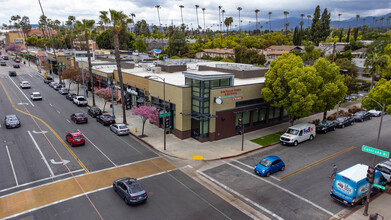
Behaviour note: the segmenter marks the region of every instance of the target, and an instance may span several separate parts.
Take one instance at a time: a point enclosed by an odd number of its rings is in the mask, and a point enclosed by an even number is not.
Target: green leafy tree
[[[344,82],[348,89],[347,92],[347,94],[351,94],[358,91],[357,82],[356,84],[357,80],[358,69],[357,67],[352,61],[347,58],[340,58],[342,59],[337,59],[335,62],[336,65],[340,67],[340,72],[344,79]]]
[[[303,67],[304,64],[300,57],[296,56],[293,54],[284,54],[276,60],[271,62],[270,69],[265,75],[265,86],[261,92],[261,97],[275,107],[283,107],[287,112],[291,119],[291,123],[293,124],[294,120],[310,115],[314,110],[315,104],[319,101],[317,96],[319,88],[322,82],[322,78],[316,74],[316,68],[308,66]]]
[[[113,37],[112,31],[111,29],[107,29],[101,33],[96,37],[96,42],[99,48],[104,49],[110,49],[114,47],[113,40],[112,41]]]
[[[385,104],[386,107],[385,110],[388,114],[391,114],[391,81],[387,81],[386,79],[381,79],[376,85],[368,94],[368,96],[379,102],[381,104]],[[370,99],[366,98],[362,98],[362,106],[367,109],[374,109],[381,110],[380,106]]]
[[[185,40],[185,34],[182,32],[178,30],[176,30],[172,36],[170,38],[168,44],[168,50],[167,52],[170,57],[174,56],[178,56],[181,57],[185,52],[186,41]]]
[[[144,19],[140,21],[137,21],[134,28],[134,32],[136,35],[137,36],[141,35],[145,36],[149,36],[150,35],[150,31],[149,26],[145,20]]]
[[[32,37],[28,37],[26,40],[27,45],[33,46],[37,46],[38,38],[35,36],[30,36]]]
[[[139,38],[141,39],[138,39],[135,43],[135,49],[139,51],[140,52],[147,52],[147,46],[144,42],[143,39]]]
[[[329,14],[326,7],[323,12],[321,17],[320,14],[320,6],[318,5],[315,10],[312,21],[310,33],[311,39],[315,44],[317,46],[319,45],[320,41],[325,41],[328,36],[329,36],[331,32],[330,27],[330,12]]]
[[[340,73],[340,68],[334,63],[331,64],[329,61],[324,58],[319,58],[313,66],[316,70],[317,75],[318,75],[322,78],[321,82],[319,86],[318,94],[317,110],[323,112],[323,120],[326,120],[327,116],[327,112],[335,107],[335,105],[345,97],[348,89],[345,85],[343,76]]]

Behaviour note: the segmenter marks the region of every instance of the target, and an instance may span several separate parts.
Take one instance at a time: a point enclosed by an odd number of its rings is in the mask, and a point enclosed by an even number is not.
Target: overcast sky
[[[122,11],[129,16],[132,13],[136,14],[135,21],[143,19],[150,24],[158,24],[158,19],[156,5],[161,5],[160,14],[161,22],[163,26],[173,24],[178,26],[181,22],[181,18],[179,4],[184,6],[183,12],[184,22],[190,26],[195,28],[197,23],[195,8],[195,4],[199,5],[198,13],[200,25],[203,27],[203,21],[202,8],[205,8],[205,14],[206,26],[210,26],[218,24],[218,6],[221,5],[226,12],[224,17],[233,17],[235,23],[238,19],[238,7],[242,7],[241,15],[241,19],[245,25],[248,21],[255,22],[255,9],[259,9],[259,20],[262,26],[268,19],[268,12],[272,12],[272,19],[279,19],[283,18],[283,11],[289,11],[288,17],[296,17],[300,18],[300,14],[313,15],[316,6],[320,5],[322,12],[326,7],[331,14],[331,20],[338,20],[338,14],[342,14],[341,20],[349,19],[358,14],[362,17],[371,16],[380,16],[391,12],[391,0],[281,0],[249,0],[245,1],[233,0],[216,1],[206,0],[188,0],[184,1],[174,0],[41,0],[42,5],[45,15],[52,20],[57,19],[64,23],[70,15],[75,16],[77,20],[88,19],[92,19],[99,22],[99,11],[112,9]],[[1,5],[0,16],[0,25],[5,24],[10,25],[9,21],[12,15],[29,16],[31,24],[38,24],[39,16],[42,14],[38,0],[0,0]]]

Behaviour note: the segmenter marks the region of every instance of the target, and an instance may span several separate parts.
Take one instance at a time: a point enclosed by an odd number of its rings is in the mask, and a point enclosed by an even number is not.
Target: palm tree
[[[363,27],[365,24],[366,18],[361,19],[363,20]]]
[[[390,24],[389,25],[391,17],[391,16],[388,16],[386,20],[387,22],[388,27]],[[4,25],[4,24],[3,23],[3,25]]]
[[[206,28],[205,27],[205,10],[207,9],[203,8],[202,7],[203,14],[204,28],[204,32]]]
[[[269,20],[269,32],[271,32],[271,18],[272,12],[268,12]]]
[[[376,21],[376,17],[373,17],[373,25],[375,25]]]
[[[198,11],[199,5],[195,5],[196,12],[197,22],[197,30],[200,28],[199,23],[198,15]]]
[[[369,73],[372,79],[371,84],[371,88],[375,87],[374,86],[374,81],[376,77],[377,74],[387,67],[387,63],[388,59],[387,56],[381,55],[382,54],[375,52],[371,52],[373,53],[369,53],[366,58],[364,64],[366,73],[369,69]]]
[[[224,23],[227,29],[227,49],[228,47],[228,37],[229,33],[228,30],[229,26],[233,23],[233,18],[231,17],[227,17],[224,21]]]
[[[338,28],[340,28],[340,18],[342,14],[338,14],[339,19]]]
[[[302,30],[303,23],[304,25],[303,19],[305,15],[306,14],[300,14],[301,19],[300,26]]]
[[[134,22],[134,17],[135,17],[137,16],[133,13],[130,14],[133,26],[132,28],[134,32],[135,23]]]
[[[256,17],[256,31],[258,28],[258,13],[261,11],[259,9],[255,9],[255,12],[254,10]]]
[[[356,14],[356,27],[358,27],[358,20],[360,17],[360,15],[358,14]]]
[[[382,17],[380,18],[381,24],[382,27],[383,25],[383,20],[386,18]]]
[[[221,33],[222,31],[222,25],[220,13],[222,8],[222,6],[218,6],[219,14],[219,29]]]
[[[240,26],[241,22],[240,17],[240,12],[242,9],[243,8],[239,7],[237,9],[239,13],[239,31],[241,31],[241,24]]]
[[[288,16],[289,12],[287,11],[282,12],[284,13],[284,20],[285,32],[287,36],[287,29],[289,25],[288,22],[287,14]]]
[[[104,26],[105,28],[104,29],[106,30],[106,25],[110,25],[111,22],[109,17],[108,16],[108,12],[106,11],[100,11],[100,13],[99,17],[100,21],[102,21],[105,26]],[[112,41],[110,37],[110,51],[112,48]]]
[[[76,23],[77,29],[83,33],[84,32],[85,41],[86,43],[86,47],[88,60],[88,64],[90,75],[91,89],[93,104],[93,106],[97,105],[95,103],[94,89],[93,76],[92,72],[91,55],[89,45],[89,36],[91,32],[94,27],[95,22],[96,21],[92,20],[83,19],[82,22],[78,21],[76,21]]]
[[[160,29],[161,33],[162,31],[162,30],[160,18],[159,9],[162,7],[160,5],[156,5],[155,7],[157,10],[158,18]]]
[[[181,13],[181,16],[182,24],[184,24],[183,20],[183,16],[182,11],[184,7],[183,5],[179,5]]]
[[[223,21],[225,21],[224,16],[225,12],[224,8],[221,12],[222,16],[222,20]],[[221,22],[220,26],[221,25],[222,27],[222,22]]]
[[[115,58],[117,66],[118,75],[118,79],[120,84],[121,98],[123,114],[123,124],[127,124],[126,120],[126,116],[125,107],[126,103],[124,95],[124,90],[122,73],[120,56],[119,51],[119,36],[118,38],[119,33],[122,29],[126,29],[128,24],[132,23],[132,19],[131,19],[125,14],[121,11],[117,11],[109,9],[110,14],[109,23],[112,24],[112,28],[114,41],[115,51]],[[157,5],[158,7],[154,6],[158,9],[157,10],[161,7]]]
[[[72,49],[73,44],[72,46],[72,37],[74,33],[73,34],[75,21],[76,20],[75,16],[68,16],[68,19],[65,24],[67,25],[70,30],[72,30],[70,36],[70,46]]]
[[[307,24],[309,28],[310,17],[311,19],[312,16],[311,15],[307,15],[308,20],[308,24]]]

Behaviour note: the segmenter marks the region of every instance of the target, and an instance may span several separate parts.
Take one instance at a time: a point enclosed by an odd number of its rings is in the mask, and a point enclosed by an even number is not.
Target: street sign
[[[389,154],[390,154],[389,152],[385,151],[370,147],[369,146],[363,145],[362,147],[362,151],[366,152],[379,156],[387,158],[389,158]]]
[[[165,112],[167,113],[162,113],[158,116],[161,117],[159,118],[166,117],[170,116],[170,112]]]
[[[377,184],[373,184],[373,186],[383,190],[385,190],[385,187],[381,185]]]

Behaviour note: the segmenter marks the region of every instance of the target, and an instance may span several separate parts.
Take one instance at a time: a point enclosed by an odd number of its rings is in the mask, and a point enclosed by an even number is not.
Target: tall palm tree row
[[[300,15],[301,19],[300,26],[302,31],[302,27],[304,24],[303,17],[304,19],[305,14],[302,14]]]
[[[135,27],[134,18],[137,16],[133,13],[131,13],[130,15],[132,22],[132,26],[133,32]]]
[[[242,9],[243,8],[239,7],[237,9],[238,11],[239,19],[238,23],[239,21],[239,31],[241,31],[241,25],[240,12]]]
[[[125,14],[121,11],[111,10],[112,9],[109,10],[110,14],[109,22],[112,26],[112,27],[114,42],[115,54],[115,58],[117,66],[118,78],[120,86],[121,95],[121,99],[123,115],[123,123],[127,125],[125,107],[126,103],[124,93],[124,89],[122,72],[120,59],[119,48],[119,33],[122,29],[126,29],[128,24],[132,23],[132,19],[131,19]],[[159,10],[160,6],[158,7],[154,6]]]
[[[222,32],[222,28],[221,15],[220,17],[221,13],[222,6],[218,6],[219,14],[219,28],[220,32]]]
[[[96,21],[92,20],[83,19],[81,23],[81,21],[76,21],[76,25],[78,30],[83,34],[84,34],[88,60],[88,64],[90,76],[91,88],[92,98],[93,102],[93,106],[97,105],[95,103],[94,86],[92,70],[91,57],[91,55],[89,45],[89,37],[91,32],[94,27],[95,22]]]
[[[66,24],[71,31],[70,38],[70,47],[73,48],[73,41],[72,37],[74,34],[74,25],[76,20],[75,16],[68,16],[68,19],[65,24]]]
[[[181,16],[182,24],[184,24],[182,11],[184,7],[183,5],[179,5],[181,13]]]
[[[227,43],[226,47],[228,48],[229,45],[228,44],[229,27],[233,22],[233,18],[231,17],[227,17],[224,21],[224,23],[227,29]]]
[[[360,17],[360,15],[358,13],[356,16],[356,27],[358,27],[358,20]]]
[[[259,9],[255,9],[254,11],[256,16],[256,30],[258,30],[258,13],[261,11]]]
[[[156,5],[155,8],[157,9],[158,19],[161,33],[162,32],[164,32],[162,30],[160,18],[159,9],[162,7],[160,5]]]
[[[196,12],[197,24],[197,30],[200,28],[199,23],[198,15],[198,11],[199,5],[195,5]]]
[[[269,20],[269,32],[271,32],[271,18],[272,12],[268,12]]]
[[[312,16],[311,15],[307,15],[308,21],[308,26],[309,28],[310,19]]]
[[[340,16],[343,14],[338,14],[339,19],[338,28],[340,28]]]
[[[287,36],[287,30],[289,25],[287,15],[290,13],[287,11],[282,12],[284,13],[284,19],[285,33]]]
[[[202,8],[203,15],[204,27],[204,32],[206,30],[205,21],[205,12],[206,8]]]

